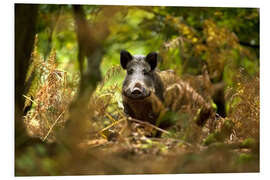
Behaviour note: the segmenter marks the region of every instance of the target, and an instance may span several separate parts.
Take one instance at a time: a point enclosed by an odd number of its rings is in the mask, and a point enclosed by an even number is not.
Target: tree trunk
[[[29,139],[26,133],[22,118],[23,114],[24,100],[23,95],[25,92],[25,81],[27,72],[30,62],[31,53],[33,49],[35,35],[36,31],[35,26],[36,28],[36,21],[38,9],[38,5],[28,4],[15,4],[15,144],[16,150],[24,143]]]

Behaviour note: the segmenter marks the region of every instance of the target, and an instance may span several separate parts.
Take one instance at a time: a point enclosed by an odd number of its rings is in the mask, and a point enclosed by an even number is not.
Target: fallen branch
[[[123,118],[119,120],[114,122],[108,126],[104,128],[99,131],[98,130],[98,134],[100,134],[105,131],[114,126],[117,124],[118,124],[124,120],[126,119],[124,118]]]
[[[169,132],[158,127],[154,125],[147,122],[142,121],[129,117],[130,118],[126,118],[130,121],[131,121],[139,123],[143,125],[151,127],[157,130],[167,134],[171,134]]]

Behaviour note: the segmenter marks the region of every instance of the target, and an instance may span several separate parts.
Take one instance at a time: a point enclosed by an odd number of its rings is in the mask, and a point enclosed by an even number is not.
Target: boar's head
[[[120,60],[122,68],[126,70],[127,73],[125,79],[123,83],[122,92],[123,95],[128,98],[134,100],[141,100],[150,96],[152,92],[153,93],[156,93],[157,88],[157,84],[161,84],[157,82],[157,78],[155,73],[155,69],[157,65],[157,58],[158,54],[154,52],[149,53],[147,56],[137,55],[132,56],[128,51],[122,50],[120,54]]]

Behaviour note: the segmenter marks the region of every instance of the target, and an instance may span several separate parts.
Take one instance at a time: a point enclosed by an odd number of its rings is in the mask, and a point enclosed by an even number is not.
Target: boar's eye
[[[143,74],[145,75],[149,75],[150,72],[145,69],[143,69]]]
[[[131,75],[132,74],[134,70],[132,69],[130,69],[127,71],[128,75]]]

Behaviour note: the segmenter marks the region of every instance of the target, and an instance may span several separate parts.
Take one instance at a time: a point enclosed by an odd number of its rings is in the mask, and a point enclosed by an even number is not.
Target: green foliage
[[[162,58],[161,69],[174,69],[180,75],[184,73],[195,74],[200,73],[201,64],[206,61],[209,66],[209,71],[211,78],[216,79],[222,76],[228,85],[231,85],[232,76],[237,68],[242,67],[246,69],[249,74],[253,75],[258,73],[259,63],[258,59],[259,33],[259,14],[258,9],[246,8],[190,8],[168,7],[140,7],[122,6],[120,11],[117,14],[110,22],[110,34],[104,45],[106,52],[103,59],[101,68],[103,76],[111,66],[119,65],[119,53],[121,49],[126,49],[135,54],[146,54],[151,51],[160,51]],[[48,43],[53,48],[57,49],[57,58],[61,67],[69,71],[74,71],[78,70],[78,66],[72,66],[77,58],[77,45],[74,30],[74,25],[71,6],[41,5],[38,27],[39,41],[38,48],[39,52],[45,56],[50,49]],[[90,23],[95,21],[102,10],[102,6],[84,6],[85,13]],[[51,37],[52,41],[48,42]]]
[[[205,145],[209,145],[218,141],[219,137],[219,134],[217,133],[213,133],[211,134],[204,140],[203,144]]]
[[[255,142],[256,143],[255,139],[251,138],[249,138],[245,139],[242,143],[243,146],[249,147],[254,146]]]
[[[156,123],[156,126],[158,126],[163,123],[166,122],[166,124],[176,124],[176,123],[179,119],[179,114],[175,112],[171,111],[167,111],[165,114],[160,117],[159,118]]]
[[[237,163],[242,164],[244,164],[252,162],[252,161],[254,158],[252,155],[244,153],[243,153],[241,154],[240,154],[237,160]]]
[[[18,176],[32,175],[37,176],[44,175],[45,176],[51,175],[55,175],[58,173],[57,170],[56,165],[57,167],[56,161],[49,156],[49,153],[45,146],[38,144],[39,145],[32,146],[27,148],[23,155],[22,155],[17,159],[16,160],[15,164],[17,169],[20,169],[20,171],[15,171],[15,175]]]
[[[111,17],[109,24],[110,31],[108,37],[103,43],[101,70],[103,79],[98,85],[89,102],[89,125],[85,141],[77,143],[81,149],[76,157],[63,157],[60,150],[58,159],[52,159],[47,148],[43,146],[30,147],[16,159],[16,175],[63,175],[59,172],[86,174],[148,173],[226,172],[258,171],[258,152],[255,147],[259,144],[259,112],[260,108],[259,93],[259,10],[254,8],[214,8],[121,6],[115,16]],[[34,95],[32,108],[25,117],[25,123],[30,135],[39,137],[45,141],[57,141],[56,136],[59,129],[63,128],[69,115],[68,110],[72,99],[76,97],[79,84],[78,49],[73,13],[71,5],[40,5],[37,28],[38,32],[32,57],[32,62],[27,78],[28,80],[35,71],[35,77],[26,97]],[[192,119],[198,112],[189,107],[182,113],[169,111],[161,115],[156,125],[165,122],[172,125],[168,132],[162,134],[161,138],[149,138],[155,128],[144,125],[137,124],[127,119],[123,111],[121,92],[121,86],[126,73],[119,65],[119,54],[121,49],[129,50],[133,54],[141,54],[145,55],[151,51],[159,51],[159,69],[163,70],[172,69],[180,76],[184,78],[190,74],[196,84],[216,111],[219,107],[212,99],[215,84],[224,83],[227,118],[216,116],[203,127],[198,127]],[[92,25],[97,21],[102,21],[102,15],[104,6],[84,5],[83,8],[91,28],[96,29]],[[240,149],[233,151],[225,145],[238,144],[253,150],[246,152]],[[205,77],[206,71],[210,77]],[[195,76],[201,79],[195,81]],[[83,64],[87,67],[87,61]],[[93,161],[93,151],[95,156]]]

